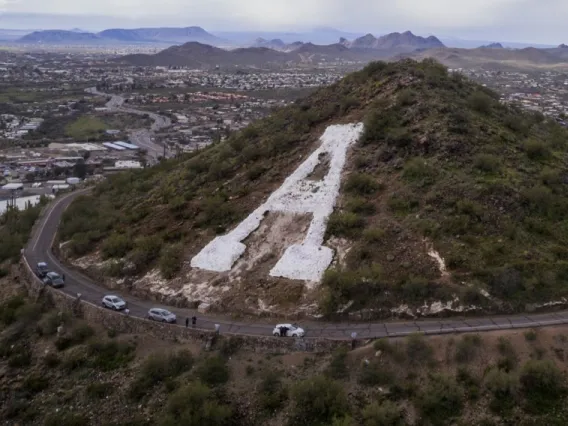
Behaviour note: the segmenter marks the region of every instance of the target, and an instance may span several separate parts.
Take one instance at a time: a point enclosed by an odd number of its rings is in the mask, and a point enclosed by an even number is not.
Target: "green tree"
[[[162,426],[221,426],[230,424],[232,415],[232,410],[230,406],[222,404],[216,399],[212,391],[204,384],[198,382],[187,385],[177,390],[169,399],[167,404],[165,416],[159,423]]]
[[[326,426],[330,424],[334,418],[341,418],[348,414],[348,404],[346,395],[341,384],[323,376],[317,376],[298,383],[292,388],[292,396],[295,406],[291,424],[297,425],[316,426]]]

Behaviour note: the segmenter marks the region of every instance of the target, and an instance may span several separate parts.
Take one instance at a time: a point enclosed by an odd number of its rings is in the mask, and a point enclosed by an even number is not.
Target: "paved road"
[[[307,338],[322,337],[336,339],[349,339],[352,332],[357,332],[357,338],[372,338],[402,336],[417,332],[423,332],[427,334],[439,334],[499,330],[568,324],[568,311],[551,313],[490,317],[460,318],[402,322],[344,323],[305,322],[301,324],[306,330]],[[81,293],[83,299],[99,305],[104,294],[112,293],[78,272],[70,269],[60,263],[51,250],[61,215],[69,204],[81,193],[76,192],[59,197],[50,205],[41,219],[24,253],[25,258],[33,269],[39,261],[46,261],[52,270],[65,274],[66,284],[62,291],[72,295]],[[178,321],[183,322],[185,318],[195,314],[198,318],[197,327],[203,329],[214,329],[214,323],[220,324],[222,333],[249,335],[270,335],[276,322],[264,323],[240,322],[199,314],[192,310],[187,309],[167,308],[178,315]],[[157,305],[151,302],[135,298],[129,295],[118,292],[129,303],[130,315],[144,318],[149,308]]]
[[[156,162],[159,157],[164,155],[164,146],[154,142],[154,133],[171,126],[171,122],[170,118],[147,111],[139,110],[124,106],[125,98],[119,95],[109,94],[99,91],[94,87],[86,89],[86,92],[94,95],[110,97],[110,99],[105,106],[111,111],[116,111],[139,115],[147,115],[154,121],[150,129],[139,129],[132,132],[130,136],[130,141],[135,144],[146,150],[151,160],[150,163]],[[166,150],[166,158],[172,156],[172,153]]]

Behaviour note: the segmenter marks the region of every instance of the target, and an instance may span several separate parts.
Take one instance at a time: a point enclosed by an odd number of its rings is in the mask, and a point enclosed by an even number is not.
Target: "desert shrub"
[[[194,360],[190,351],[182,350],[177,352],[165,355],[163,354],[152,355],[145,360],[136,379],[132,384],[129,390],[130,397],[137,400],[141,399],[147,392],[150,392],[152,387],[169,379],[173,379],[185,372],[190,370],[193,365]]]
[[[55,346],[57,350],[62,351],[67,349],[73,346],[81,344],[94,335],[94,330],[89,326],[85,324],[81,324],[72,330],[70,334],[59,337],[55,342]]]
[[[8,358],[8,366],[11,368],[22,368],[30,366],[32,363],[32,353],[30,349],[25,347],[14,347]]]
[[[128,258],[135,264],[137,270],[140,271],[146,268],[154,262],[159,257],[163,243],[163,239],[156,235],[146,236],[137,238],[134,242],[133,249]]]
[[[259,164],[256,164],[249,169],[247,170],[246,175],[247,179],[251,181],[254,181],[261,177],[267,170],[268,172],[268,168],[263,165]]]
[[[474,156],[473,163],[475,168],[487,173],[494,173],[498,172],[501,166],[501,162],[499,158],[492,154],[482,153]]]
[[[519,387],[519,379],[515,374],[496,369],[490,370],[485,379],[485,387],[491,392],[493,399],[490,404],[490,408],[494,411],[498,412],[509,409],[515,406],[518,395]]]
[[[485,93],[479,90],[474,92],[468,97],[467,101],[469,106],[474,110],[481,113],[486,114],[490,113],[492,108],[493,103],[493,99]]]
[[[275,371],[270,370],[264,374],[259,386],[258,393],[259,391],[259,404],[262,409],[268,412],[273,413],[282,407],[287,400],[288,394],[286,387],[282,382],[280,373]]]
[[[528,330],[523,333],[526,341],[533,342],[537,340],[537,334],[536,330],[532,329],[530,330]]]
[[[71,350],[63,359],[62,367],[65,371],[70,372],[86,367],[88,362],[86,355],[83,351],[79,350],[80,351]]]
[[[363,364],[359,373],[358,380],[359,383],[365,386],[371,386],[390,385],[394,383],[395,379],[394,373],[389,369],[382,366],[377,362],[371,362],[368,364]]]
[[[437,425],[450,423],[452,418],[454,418],[460,414],[463,407],[463,403],[462,392],[454,381],[448,377],[440,375],[436,375],[431,377],[430,381],[424,386],[417,399],[416,404],[424,419],[426,419],[432,424]]]
[[[416,103],[417,93],[411,89],[407,88],[400,91],[397,96],[397,100],[399,105],[404,107],[414,105],[412,104]]]
[[[544,160],[550,156],[550,150],[548,146],[545,142],[538,140],[533,139],[529,139],[523,143],[523,149],[528,157],[532,160]]]
[[[195,373],[198,378],[207,385],[216,386],[224,384],[229,380],[230,372],[225,360],[223,358],[216,356],[212,356],[204,359],[197,367]]]
[[[60,411],[60,412],[55,413],[47,415],[44,422],[44,426],[83,426],[90,423],[89,422],[88,418],[83,414]]]
[[[500,337],[498,341],[497,348],[499,353],[502,357],[498,362],[498,366],[499,368],[508,372],[516,368],[518,364],[519,359],[513,346],[510,340],[504,337]]]
[[[411,158],[405,165],[403,171],[403,175],[407,180],[412,181],[416,181],[420,180],[424,183],[431,183],[436,174],[435,170],[427,161],[422,158]]]
[[[524,201],[532,212],[542,215],[554,214],[555,197],[553,196],[552,192],[548,187],[541,185],[537,185],[522,192],[522,194]]]
[[[480,388],[481,380],[472,374],[470,371],[463,367],[459,367],[457,371],[456,376],[456,380],[464,389],[466,395],[469,400],[477,400],[480,395]]]
[[[335,212],[330,216],[327,227],[327,233],[330,235],[334,235],[340,237],[352,237],[356,235],[364,225],[364,219],[354,213],[348,212],[343,213]]]
[[[430,363],[433,359],[433,348],[429,344],[422,334],[415,333],[411,335],[406,338],[406,354],[408,359],[413,363]]]
[[[59,365],[60,364],[60,360],[57,354],[52,352],[48,352],[43,358],[43,362],[47,368],[53,368]]]
[[[242,338],[237,336],[229,336],[222,339],[220,343],[219,351],[221,355],[227,358],[235,354],[240,350],[244,343]]]
[[[104,259],[113,258],[121,258],[125,256],[132,248],[132,242],[130,237],[124,234],[113,233],[109,237],[105,239],[102,245],[101,249]]]
[[[362,411],[363,423],[366,426],[401,426],[405,424],[402,409],[392,402],[388,401],[384,401],[380,403],[374,402],[368,405]]]
[[[551,186],[554,185],[558,184],[562,182],[562,177],[559,171],[552,169],[548,167],[545,167],[541,172],[539,176],[540,180],[543,184]]]
[[[114,383],[106,382],[93,382],[88,385],[86,389],[86,395],[91,399],[97,400],[98,399],[102,399],[106,397],[112,393],[115,387]]]
[[[372,244],[381,243],[379,242],[385,241],[384,240],[386,233],[383,229],[375,227],[374,228],[370,228],[366,229],[363,233],[363,238],[367,243]]]
[[[134,346],[128,343],[112,341],[104,342],[94,341],[89,346],[89,356],[91,357],[90,361],[93,367],[95,367],[103,371],[111,371],[122,367],[126,365],[134,359]]]
[[[407,192],[401,192],[393,194],[387,201],[387,204],[390,210],[396,214],[405,215],[410,213],[418,208],[420,204],[419,200],[412,194]]]
[[[455,360],[459,363],[468,363],[472,361],[477,357],[482,341],[480,335],[464,335],[456,345]]]
[[[170,245],[163,248],[160,255],[159,265],[160,271],[163,277],[167,279],[172,279],[180,270],[182,266],[183,256],[183,246],[180,244],[173,244],[175,245]]]
[[[552,361],[530,360],[521,369],[520,376],[521,390],[527,400],[530,410],[539,412],[546,410],[565,395],[565,379],[563,374]]]
[[[326,370],[325,374],[329,377],[335,379],[342,379],[348,377],[349,373],[347,368],[346,361],[348,352],[346,348],[339,348],[333,353],[331,361]]]
[[[44,375],[34,374],[30,374],[32,375],[27,376],[24,381],[22,385],[22,389],[30,393],[35,394],[41,392],[49,387],[49,378]]]
[[[398,148],[405,148],[411,145],[413,141],[413,136],[411,132],[405,127],[395,127],[385,130],[385,140],[387,144],[394,146]]]
[[[367,195],[372,194],[382,188],[381,183],[377,181],[377,179],[370,175],[363,173],[354,173],[350,175],[345,183],[345,191],[359,195]]]
[[[344,417],[348,412],[349,407],[346,395],[342,385],[330,379],[323,376],[317,376],[297,383],[293,386],[291,394],[294,404],[294,409],[292,417],[292,424],[300,426],[325,426],[331,424],[334,418]]]
[[[221,196],[211,196],[206,198],[201,202],[200,209],[201,211],[196,220],[196,225],[200,227],[211,229],[216,228],[218,229],[223,227],[232,222],[236,214],[235,208]]]
[[[17,318],[17,310],[24,306],[26,300],[21,296],[13,296],[6,301],[0,305],[0,322],[5,325],[9,325],[15,322]]]
[[[376,208],[374,204],[366,199],[362,197],[357,196],[353,196],[348,198],[345,204],[346,210],[354,214],[371,215],[376,212]]]
[[[183,425],[188,426],[202,426],[207,425],[216,426],[231,425],[232,410],[230,406],[222,404],[218,401],[213,392],[206,386],[200,383],[191,383],[177,390],[168,400],[164,416],[158,424],[165,426]]]

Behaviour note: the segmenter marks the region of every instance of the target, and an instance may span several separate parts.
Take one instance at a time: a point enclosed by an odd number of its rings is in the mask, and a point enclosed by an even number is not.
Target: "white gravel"
[[[246,246],[241,242],[257,229],[267,212],[304,213],[313,213],[313,218],[303,244],[290,246],[271,271],[271,276],[308,281],[318,282],[332,261],[333,252],[330,248],[322,246],[328,219],[334,208],[341,184],[341,173],[345,165],[347,148],[358,140],[363,130],[363,123],[354,124],[329,126],[320,139],[322,143],[284,182],[282,186],[272,193],[266,202],[258,208],[227,235],[216,238],[191,260],[191,267],[220,272],[228,271],[246,250]],[[330,160],[329,171],[322,181],[313,181],[306,179],[319,163],[321,153],[328,153]]]

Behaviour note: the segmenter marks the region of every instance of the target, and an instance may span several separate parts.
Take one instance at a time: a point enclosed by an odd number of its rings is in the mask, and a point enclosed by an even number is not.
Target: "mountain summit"
[[[356,39],[350,43],[350,47],[354,48],[365,49],[392,50],[402,51],[406,50],[410,51],[420,49],[424,49],[444,47],[443,43],[433,35],[426,38],[414,35],[411,31],[407,31],[403,33],[394,32],[377,38],[371,34],[368,34],[362,37]]]
[[[206,306],[211,309],[246,313],[351,315],[357,318],[432,315],[470,310],[512,312],[568,297],[568,232],[565,215],[568,205],[565,164],[568,160],[567,131],[539,114],[530,114],[500,103],[498,95],[429,59],[419,63],[407,60],[393,63],[376,62],[246,128],[225,141],[147,169],[109,176],[92,194],[76,200],[62,218],[59,239],[68,256],[80,258],[97,277],[104,276],[111,287],[179,305]]]

